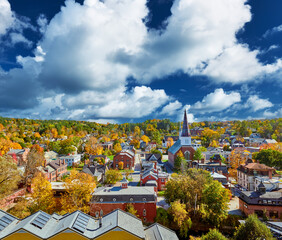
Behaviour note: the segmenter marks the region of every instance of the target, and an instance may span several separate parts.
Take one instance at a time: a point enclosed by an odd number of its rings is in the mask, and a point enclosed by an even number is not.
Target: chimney
[[[102,226],[102,217],[99,217],[99,228],[103,227]]]
[[[268,171],[269,177],[269,179],[272,179],[272,170],[270,170]]]

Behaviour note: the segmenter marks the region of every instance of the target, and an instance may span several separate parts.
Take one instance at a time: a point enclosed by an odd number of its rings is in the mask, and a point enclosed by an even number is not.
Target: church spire
[[[186,108],[184,111],[184,117],[183,124],[182,128],[181,137],[189,137],[191,136],[189,127],[188,122],[187,114],[186,112]]]

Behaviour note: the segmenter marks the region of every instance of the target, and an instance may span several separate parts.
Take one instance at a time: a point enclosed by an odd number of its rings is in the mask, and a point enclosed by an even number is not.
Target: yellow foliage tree
[[[118,163],[119,169],[122,170],[123,170],[124,166],[124,163],[122,161]]]
[[[95,137],[91,137],[87,143],[86,142],[85,148],[85,152],[89,154],[96,155],[101,155],[103,152],[103,147],[96,142],[98,142],[96,138]]]
[[[214,140],[212,140],[209,146],[210,147],[216,147],[214,148],[218,147],[218,141]]]
[[[169,137],[168,136],[167,142],[167,146],[168,148],[172,146],[174,143],[173,138]]]
[[[51,184],[45,177],[42,173],[38,173],[36,177],[32,179],[32,205],[30,206],[31,212],[32,213],[37,212],[35,211],[41,210],[45,212],[50,213],[52,214],[55,208],[56,204],[56,202],[53,193]]]
[[[144,135],[141,137],[141,140],[145,142],[147,145],[150,141],[150,138],[148,136]]]
[[[121,144],[120,143],[116,143],[114,146],[114,149],[116,153],[123,151],[122,150]]]
[[[5,155],[6,153],[10,151],[10,149],[22,149],[21,145],[8,139],[0,138],[0,151],[1,155]]]
[[[250,152],[246,151],[237,150],[233,150],[230,155],[230,163],[231,169],[229,169],[229,175],[234,178],[237,179],[237,169],[240,165],[245,164],[246,161],[249,157]]]
[[[75,171],[73,171],[70,176],[66,178],[64,186],[65,186],[66,192],[66,193],[62,195],[61,200],[61,214],[69,213],[78,210],[88,213],[90,209],[89,203],[92,197],[92,193],[93,193],[96,186],[95,179],[91,175],[84,173],[79,173]]]

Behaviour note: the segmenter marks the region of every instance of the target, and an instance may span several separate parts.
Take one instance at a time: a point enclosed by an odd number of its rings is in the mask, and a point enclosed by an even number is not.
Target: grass
[[[111,156],[106,156],[111,160],[113,160],[114,156],[115,155],[109,155]]]
[[[164,160],[162,160],[163,164],[165,162],[168,162],[168,159]]]

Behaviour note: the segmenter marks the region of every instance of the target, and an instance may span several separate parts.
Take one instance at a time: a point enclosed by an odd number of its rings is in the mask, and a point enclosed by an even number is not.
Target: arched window
[[[191,152],[187,151],[184,153],[185,157],[186,160],[190,160],[190,153]]]
[[[103,215],[103,210],[101,208],[100,213],[101,218]]]

